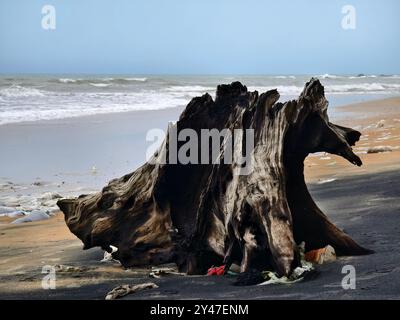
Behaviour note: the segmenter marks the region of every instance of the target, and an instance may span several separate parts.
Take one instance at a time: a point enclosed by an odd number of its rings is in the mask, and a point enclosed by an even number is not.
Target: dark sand
[[[232,286],[234,279],[222,277],[174,277],[154,280],[148,277],[150,269],[146,268],[124,271],[117,262],[100,263],[104,253],[98,248],[82,251],[82,243],[68,230],[61,213],[51,219],[23,224],[9,224],[13,219],[0,216],[0,299],[104,299],[108,291],[119,285],[153,281],[159,284],[159,288],[128,296],[127,299],[326,299],[400,299],[400,248],[400,200],[400,98],[391,98],[342,107],[341,112],[349,115],[336,123],[359,129],[363,135],[354,150],[362,159],[364,166],[356,167],[336,156],[321,154],[310,155],[305,161],[305,173],[315,200],[332,221],[342,228],[362,245],[377,252],[369,256],[341,258],[335,262],[317,267],[320,272],[316,279],[291,285],[280,285],[241,287]],[[37,123],[30,123],[0,126],[0,144],[7,157],[3,159],[3,176],[12,180],[29,177],[33,179],[39,173],[43,179],[51,179],[53,173],[68,172],[56,177],[67,181],[66,187],[71,187],[68,179],[80,186],[85,186],[85,180],[93,187],[97,185],[102,186],[110,179],[131,171],[143,161],[147,128],[165,127],[168,121],[176,118],[180,114],[177,109],[160,111],[157,118],[150,112],[103,115]],[[91,269],[74,272],[56,273],[56,290],[44,290],[41,285],[43,265],[69,265]],[[345,290],[341,288],[342,267],[347,264],[355,265],[357,280],[355,290]],[[366,153],[366,149],[375,146],[389,146],[393,148],[392,152],[372,154]],[[100,174],[83,176],[82,172],[88,171],[94,163],[99,170]],[[50,184],[51,191],[62,192]],[[383,119],[384,126],[378,125]],[[116,150],[126,150],[122,154]]]
[[[332,221],[342,228],[363,246],[375,250],[375,254],[365,256],[340,258],[336,261],[318,267],[319,273],[315,279],[289,285],[279,285],[236,287],[232,285],[234,277],[176,276],[160,279],[150,279],[147,275],[148,270],[144,269],[125,271],[114,263],[99,263],[103,253],[97,249],[82,252],[80,242],[72,236],[68,239],[52,239],[45,248],[35,245],[35,226],[43,222],[24,224],[24,232],[32,235],[33,241],[31,246],[15,246],[0,245],[0,299],[103,299],[108,291],[120,284],[133,284],[152,281],[159,285],[159,289],[153,289],[124,297],[127,299],[319,299],[400,299],[400,204],[398,200],[400,196],[400,170],[343,178],[321,185],[311,184],[310,189],[315,200]],[[64,264],[91,267],[93,270],[57,275],[57,290],[41,290],[41,266],[45,264]],[[343,265],[352,264],[356,269],[356,290],[345,290],[340,286],[343,276],[341,272]],[[1,237],[11,236],[16,227],[11,225],[1,225]],[[57,223],[49,223],[49,231],[57,232],[57,228],[65,228],[61,216],[57,216]],[[15,270],[5,270],[5,266],[10,267],[15,261]],[[37,262],[33,257],[41,257]]]

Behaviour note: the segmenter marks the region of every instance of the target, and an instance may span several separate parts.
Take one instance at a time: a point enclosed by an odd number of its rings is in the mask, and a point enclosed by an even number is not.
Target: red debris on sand
[[[329,245],[325,247],[313,250],[310,251],[305,253],[305,260],[309,262],[320,264],[331,262],[335,260],[336,260],[336,255],[335,251],[333,247]]]
[[[207,274],[208,276],[212,276],[214,275],[219,276],[224,275],[225,269],[225,265],[223,265],[219,267],[213,267],[209,268]]]

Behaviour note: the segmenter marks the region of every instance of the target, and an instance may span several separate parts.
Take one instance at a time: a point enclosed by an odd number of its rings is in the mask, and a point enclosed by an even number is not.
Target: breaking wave
[[[146,82],[148,78],[144,77],[133,77],[121,78],[105,77],[103,78],[86,78],[88,79],[80,78],[60,78],[57,80],[59,83],[70,84],[83,84],[87,83],[89,84],[105,82],[113,83],[136,82]]]
[[[41,97],[45,96],[46,92],[40,90],[35,88],[29,87],[25,87],[18,85],[13,85],[8,87],[0,89],[0,97],[10,98],[31,97]]]
[[[214,96],[217,84],[240,80],[252,91],[264,92],[276,88],[284,99],[298,96],[303,89],[304,83],[309,80],[310,76],[275,75],[277,76],[209,77],[163,77],[105,76],[91,77],[13,78],[5,77],[0,79],[0,124],[74,117],[97,114],[142,110],[155,110],[186,106],[191,98],[202,95],[206,92]],[[347,76],[324,74],[319,77],[325,88],[326,94],[354,96],[364,94],[377,95],[400,95],[400,75],[366,75]]]

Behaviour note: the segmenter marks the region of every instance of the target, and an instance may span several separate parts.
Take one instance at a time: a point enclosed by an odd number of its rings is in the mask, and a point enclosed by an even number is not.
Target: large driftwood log
[[[352,129],[329,123],[327,112],[328,103],[324,95],[324,88],[317,79],[310,79],[298,99],[282,103],[278,102],[279,94],[275,89],[261,94],[250,92],[239,82],[218,86],[215,100],[208,94],[193,99],[187,106],[176,125],[177,133],[186,128],[194,129],[200,135],[200,129],[254,129],[254,148],[251,154],[252,171],[246,175],[238,175],[240,164],[171,164],[153,163],[170,152],[167,138],[152,160],[131,173],[112,181],[99,193],[81,196],[76,199],[63,199],[57,203],[65,215],[65,220],[71,232],[83,241],[85,249],[98,246],[110,252],[110,245],[119,248],[112,256],[120,261],[124,267],[172,262],[176,262],[181,270],[193,274],[205,273],[211,265],[238,263],[244,272],[250,269],[272,269],[283,275],[288,275],[299,263],[297,245],[304,240],[307,251],[331,244],[339,255],[354,255],[367,254],[371,251],[360,246],[342,231],[332,224],[316,205],[309,193],[304,178],[304,161],[308,154],[323,151],[342,156],[352,163],[359,166],[363,163],[352,151],[352,147],[362,134]],[[234,145],[234,152],[243,154],[246,146],[245,133]],[[219,157],[223,159],[225,149],[221,147]]]

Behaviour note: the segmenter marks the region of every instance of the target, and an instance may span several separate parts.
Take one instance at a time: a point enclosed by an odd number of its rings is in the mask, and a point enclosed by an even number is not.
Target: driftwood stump
[[[58,205],[65,215],[65,220],[69,228],[84,244],[84,250],[98,245],[109,252],[111,244],[119,249],[112,254],[124,267],[176,262],[181,270],[190,274],[202,274],[212,265],[238,263],[243,273],[251,269],[274,270],[283,275],[287,275],[300,263],[296,244],[305,241],[306,251],[330,245],[334,247],[338,255],[356,255],[367,254],[371,251],[360,246],[347,235],[332,224],[316,205],[309,193],[304,178],[304,161],[309,153],[326,152],[342,156],[355,165],[362,165],[360,158],[352,152],[352,146],[359,140],[360,132],[330,123],[327,114],[328,103],[324,95],[324,88],[317,79],[310,79],[298,99],[282,103],[278,102],[279,94],[275,89],[261,94],[250,92],[239,82],[218,86],[215,100],[208,94],[192,99],[185,109],[176,125],[177,133],[186,128],[194,129],[200,135],[200,129],[254,129],[254,147],[251,153],[252,170],[246,175],[237,174],[242,165],[234,163],[188,164],[155,163],[158,158],[169,153],[169,143],[166,139],[153,159],[133,172],[111,182],[98,193],[59,201]],[[243,154],[246,144],[245,133],[235,142],[233,152]],[[220,149],[219,159],[224,159],[224,149]]]

